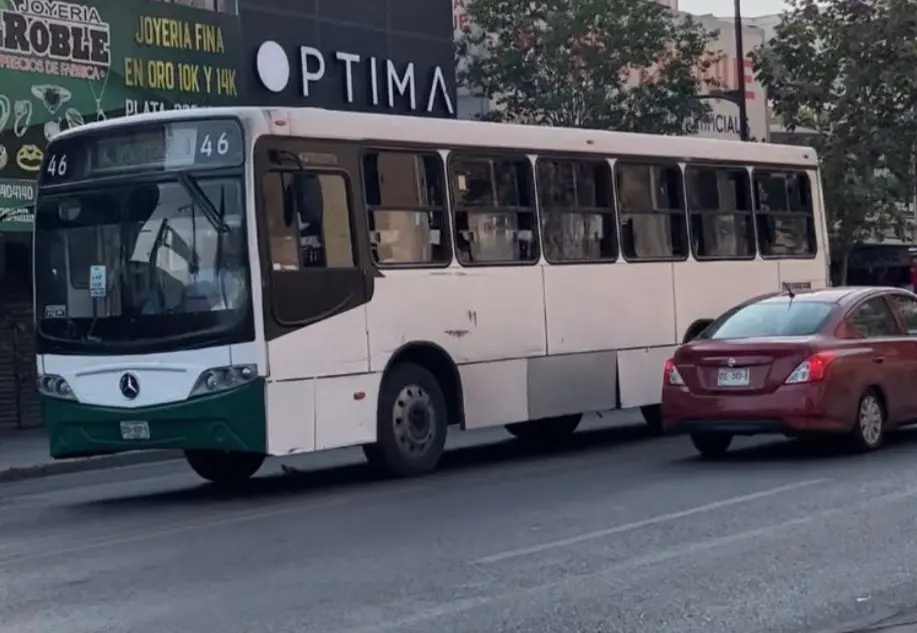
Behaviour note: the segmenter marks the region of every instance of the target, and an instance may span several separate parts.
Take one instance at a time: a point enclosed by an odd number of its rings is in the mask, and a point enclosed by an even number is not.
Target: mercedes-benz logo
[[[736,359],[731,357],[727,359],[727,365],[730,367],[734,367],[736,363]]]
[[[140,389],[139,382],[137,376],[132,373],[124,373],[120,379],[119,383],[119,387],[123,395],[128,399],[133,400],[139,395]]]

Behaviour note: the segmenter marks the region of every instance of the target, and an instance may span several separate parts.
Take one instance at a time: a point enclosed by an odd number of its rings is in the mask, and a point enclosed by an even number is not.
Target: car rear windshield
[[[806,336],[816,334],[821,328],[833,308],[833,304],[821,302],[787,301],[785,302],[765,302],[748,305],[715,323],[703,334],[703,338],[714,339],[725,339],[776,336]]]

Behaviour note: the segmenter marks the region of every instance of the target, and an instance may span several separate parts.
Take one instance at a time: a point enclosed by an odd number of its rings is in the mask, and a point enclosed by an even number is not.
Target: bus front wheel
[[[442,388],[433,373],[419,365],[405,362],[395,365],[387,374],[381,387],[377,415],[377,443],[362,446],[364,453],[371,465],[395,476],[404,477],[420,475],[435,469],[443,453],[448,427],[448,410]]]
[[[236,485],[246,482],[254,476],[263,464],[265,456],[261,454],[229,451],[211,450],[188,450],[184,453],[187,461],[192,470],[203,479],[219,485]]]

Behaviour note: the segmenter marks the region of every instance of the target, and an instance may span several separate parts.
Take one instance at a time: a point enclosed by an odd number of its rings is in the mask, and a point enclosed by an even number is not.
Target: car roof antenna
[[[783,282],[782,286],[784,291],[789,297],[791,304],[796,295],[792,289],[791,283],[787,282]]]

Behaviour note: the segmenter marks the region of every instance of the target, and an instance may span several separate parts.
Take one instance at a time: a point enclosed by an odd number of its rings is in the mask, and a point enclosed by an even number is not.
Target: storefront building
[[[311,0],[0,0],[0,428],[41,424],[34,388],[30,258],[34,184],[48,139],[58,132],[89,122],[156,110],[237,104],[307,106],[429,116],[455,116],[455,87],[449,0],[336,0],[319,4]]]
[[[240,16],[243,26],[243,62],[251,79],[247,84],[246,101],[267,105],[293,105],[419,116],[454,117],[456,99],[450,0],[338,0],[318,3],[314,0],[240,0]]]

